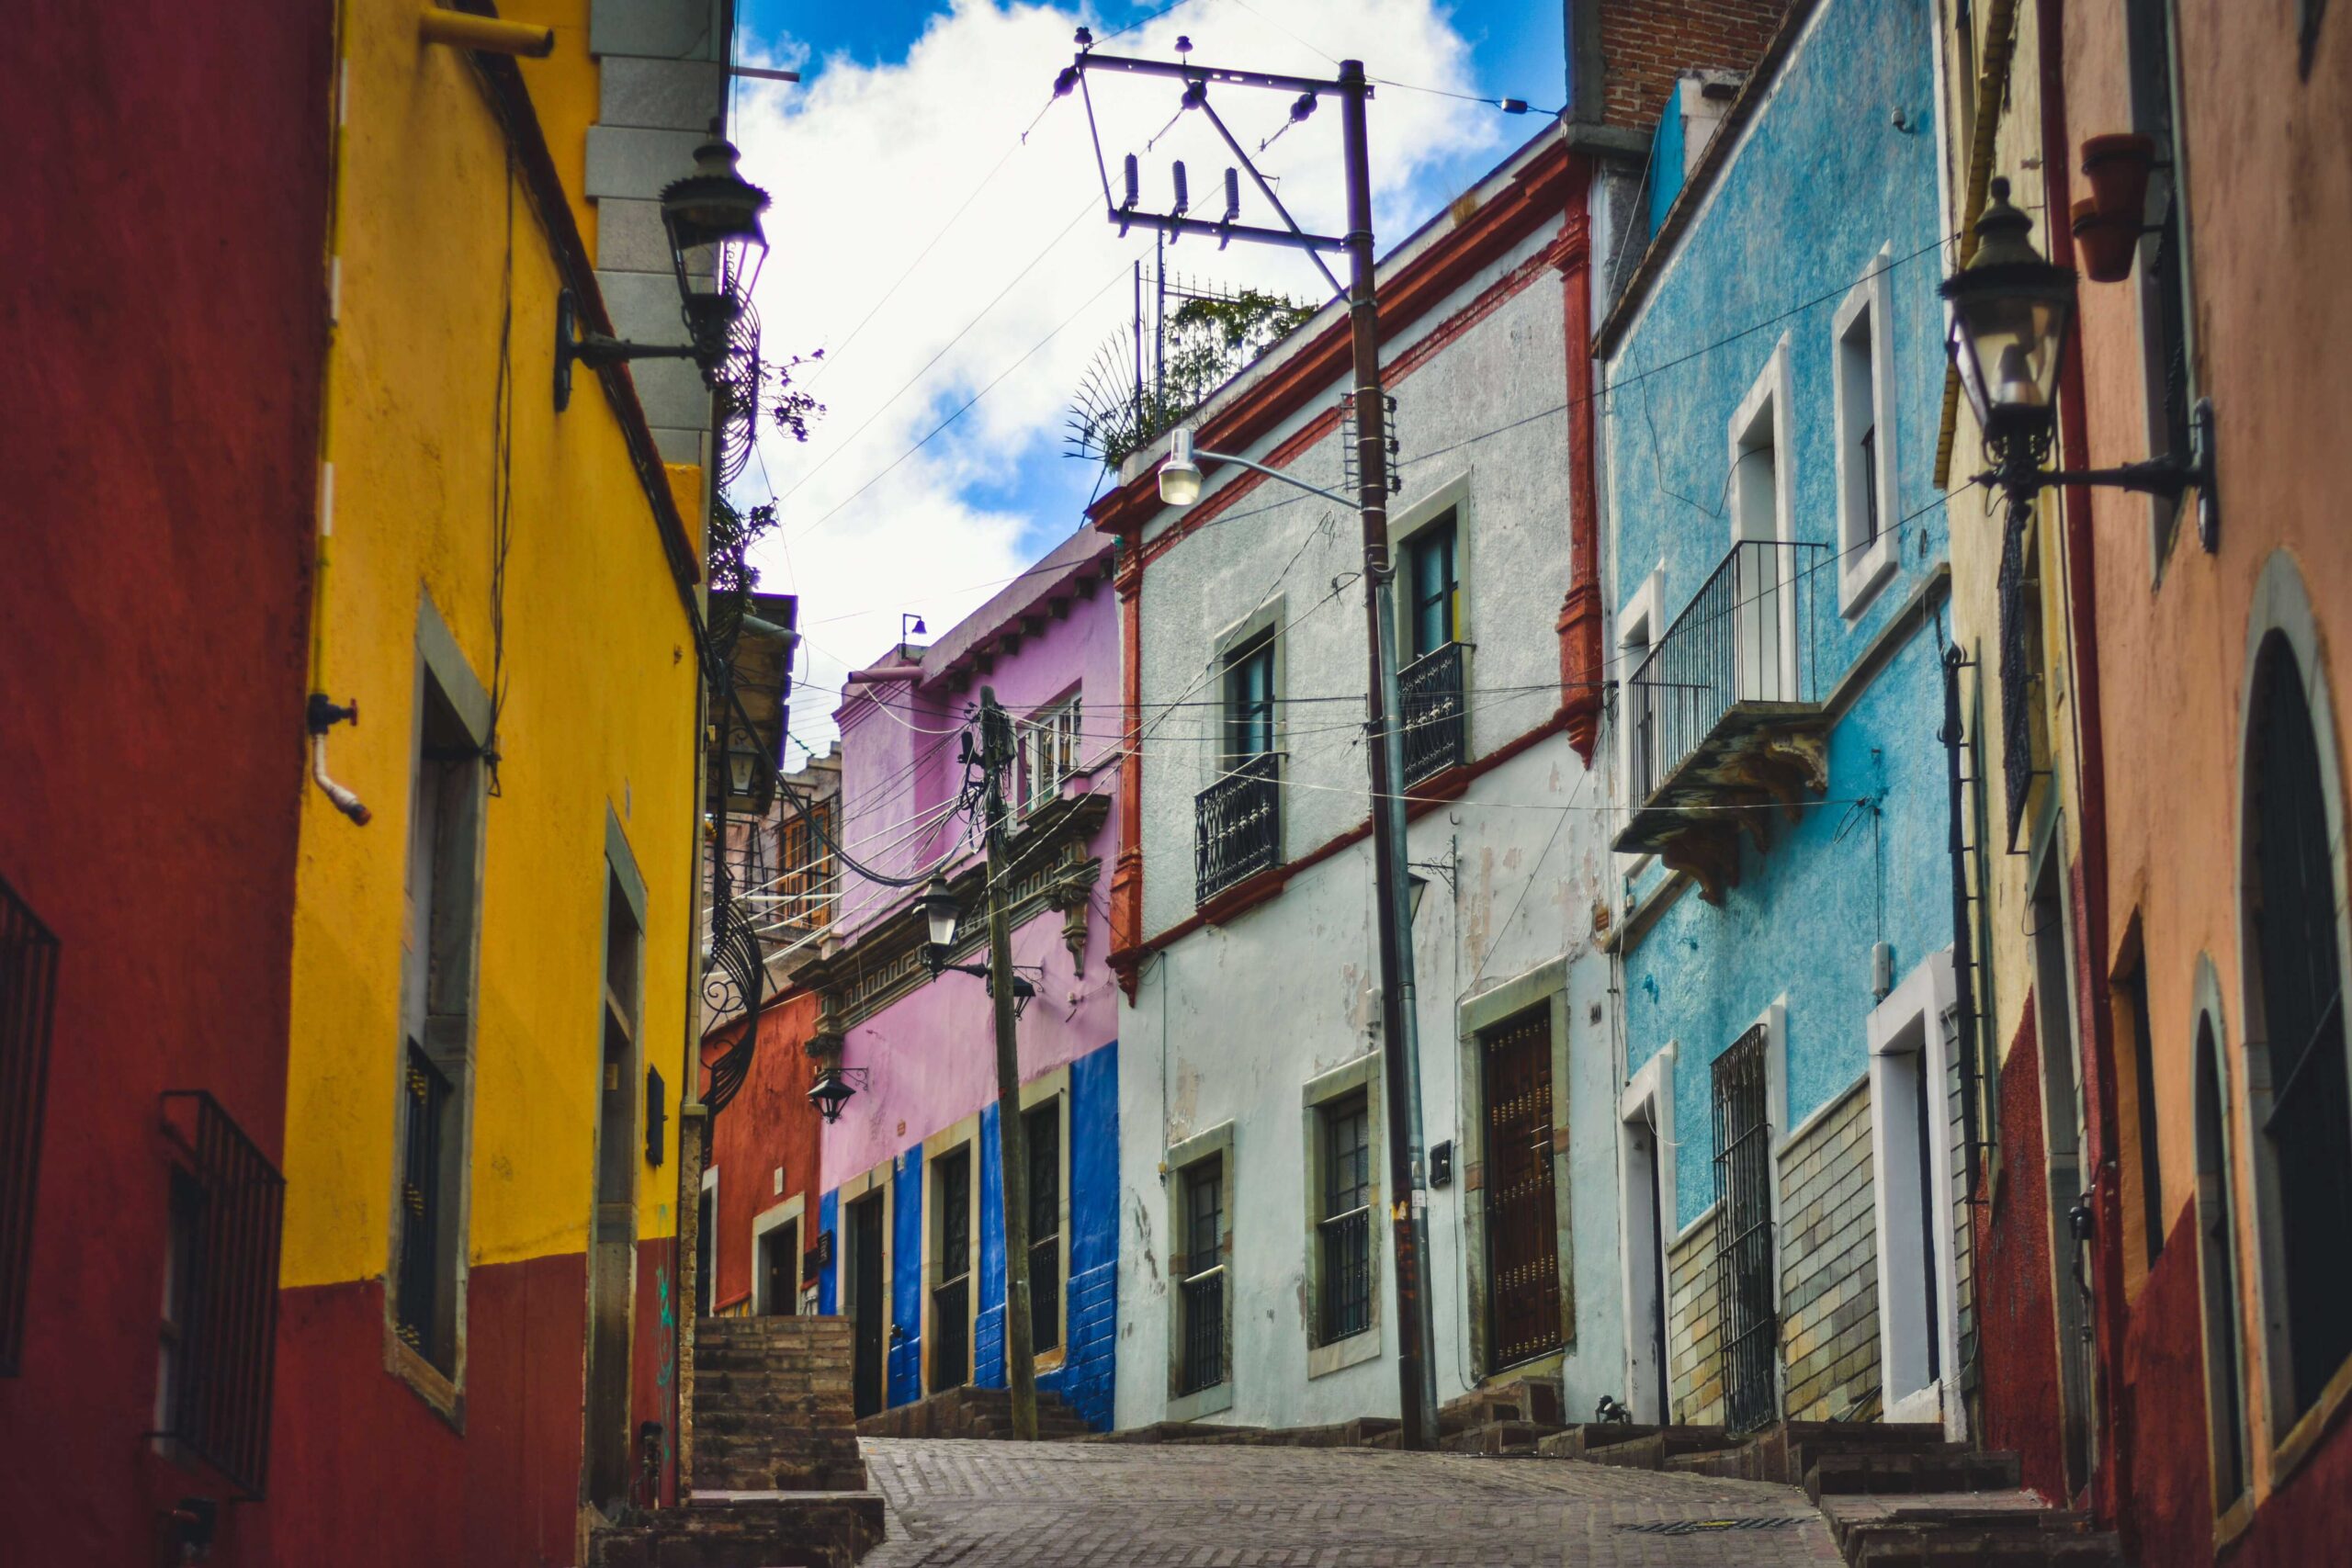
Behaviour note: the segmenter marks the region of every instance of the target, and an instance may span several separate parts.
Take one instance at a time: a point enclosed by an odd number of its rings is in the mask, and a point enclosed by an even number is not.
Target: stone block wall
[[[1685,1235],[1669,1245],[1668,1255],[1668,1285],[1669,1403],[1674,1425],[1715,1425],[1724,1419],[1715,1266],[1716,1233],[1720,1209],[1711,1209]]]
[[[1792,1421],[1875,1417],[1880,1377],[1876,1288],[1875,1220],[1871,1145],[1871,1093],[1865,1077],[1783,1152],[1780,1164],[1781,1194],[1781,1343],[1785,1416]]]
[[[699,1318],[695,1328],[696,1364],[691,1486],[702,1490],[862,1490],[866,1483],[852,1414],[853,1328],[847,1318],[817,1316]]]

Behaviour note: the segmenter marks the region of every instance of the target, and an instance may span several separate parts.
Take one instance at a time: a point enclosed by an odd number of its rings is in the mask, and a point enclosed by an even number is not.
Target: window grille
[[[1193,1167],[1184,1176],[1185,1244],[1180,1291],[1182,1343],[1178,1393],[1193,1393],[1225,1382],[1225,1274],[1222,1250],[1224,1191],[1222,1159],[1211,1158]]]
[[[43,1115],[47,1062],[53,1021],[59,942],[4,879],[0,881],[0,1376],[16,1376],[20,1370]]]
[[[163,1129],[173,1154],[164,1299],[161,1324],[156,1428],[150,1436],[198,1458],[254,1500],[264,1495],[267,1472],[284,1181],[278,1171],[208,1092],[173,1091],[163,1095]]]
[[[1204,901],[1246,877],[1280,863],[1280,758],[1270,751],[1235,761],[1228,773],[1196,796],[1196,899]]]
[[[447,1221],[443,1144],[447,1110],[455,1090],[450,1079],[422,1049],[412,1043],[407,1051],[404,1077],[405,1140],[401,1180],[401,1230],[396,1303],[396,1329],[402,1341],[435,1366],[449,1371],[452,1361],[442,1309],[442,1232]]]
[[[1323,1113],[1324,1170],[1323,1215],[1317,1226],[1320,1253],[1319,1301],[1320,1310],[1319,1341],[1327,1344],[1364,1332],[1372,1326],[1371,1300],[1370,1155],[1367,1099],[1360,1093],[1327,1108]]]
[[[1464,645],[1450,640],[1422,655],[1399,672],[1398,682],[1402,717],[1403,784],[1408,788],[1466,761],[1466,716]]]
[[[1062,1286],[1060,1262],[1061,1160],[1059,1100],[1032,1110],[1023,1119],[1029,1220],[1030,1292],[1033,1352],[1041,1353],[1059,1347]]]
[[[1717,1331],[1721,1352],[1726,1428],[1736,1433],[1756,1430],[1775,1419],[1779,1325],[1766,1064],[1767,1028],[1758,1024],[1718,1057],[1713,1066],[1715,1146]]]

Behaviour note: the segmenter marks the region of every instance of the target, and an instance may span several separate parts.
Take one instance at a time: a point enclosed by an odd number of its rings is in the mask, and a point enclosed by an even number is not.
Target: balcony
[[[1693,875],[1711,903],[1737,880],[1739,840],[1744,832],[1761,852],[1769,846],[1774,807],[1792,821],[1804,797],[1826,790],[1827,719],[1817,687],[1816,581],[1835,570],[1830,546],[1752,539],[1737,543],[1623,683],[1621,705],[1631,814],[1613,848],[1625,852],[1655,852],[1669,868]]]
[[[1203,904],[1243,879],[1280,863],[1280,754],[1266,751],[1231,761],[1229,771],[1196,795],[1196,902]]]
[[[1466,732],[1464,690],[1464,644],[1451,641],[1415,660],[1397,674],[1404,724],[1402,787],[1408,789],[1465,761]]]

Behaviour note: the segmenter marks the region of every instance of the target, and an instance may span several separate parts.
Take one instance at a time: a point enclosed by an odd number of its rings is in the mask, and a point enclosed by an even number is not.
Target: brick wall
[[[697,1323],[692,1485],[704,1490],[861,1490],[865,1481],[852,1415],[853,1327],[846,1318],[816,1316],[701,1318]]]
[[[1678,72],[1705,67],[1749,70],[1776,29],[1791,0],[1602,0],[1599,26],[1604,78],[1604,119],[1607,124],[1646,131],[1655,125]]]
[[[1792,1420],[1823,1420],[1877,1415],[1875,1392],[1880,1380],[1875,1267],[1875,1219],[1871,1148],[1871,1093],[1865,1077],[1783,1154],[1781,1162],[1781,1333],[1786,1417]]]
[[[1714,1263],[1718,1210],[1711,1210],[1684,1237],[1669,1245],[1668,1255],[1668,1283],[1669,1399],[1672,1421],[1678,1424],[1713,1425],[1723,1421],[1723,1396],[1717,1329],[1718,1316]]]

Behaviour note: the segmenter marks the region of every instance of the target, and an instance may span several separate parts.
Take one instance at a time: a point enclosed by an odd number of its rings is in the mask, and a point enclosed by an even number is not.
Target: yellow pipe
[[[419,32],[424,42],[446,44],[480,51],[539,59],[548,57],[553,51],[555,38],[553,28],[492,18],[430,5],[422,11]]]

